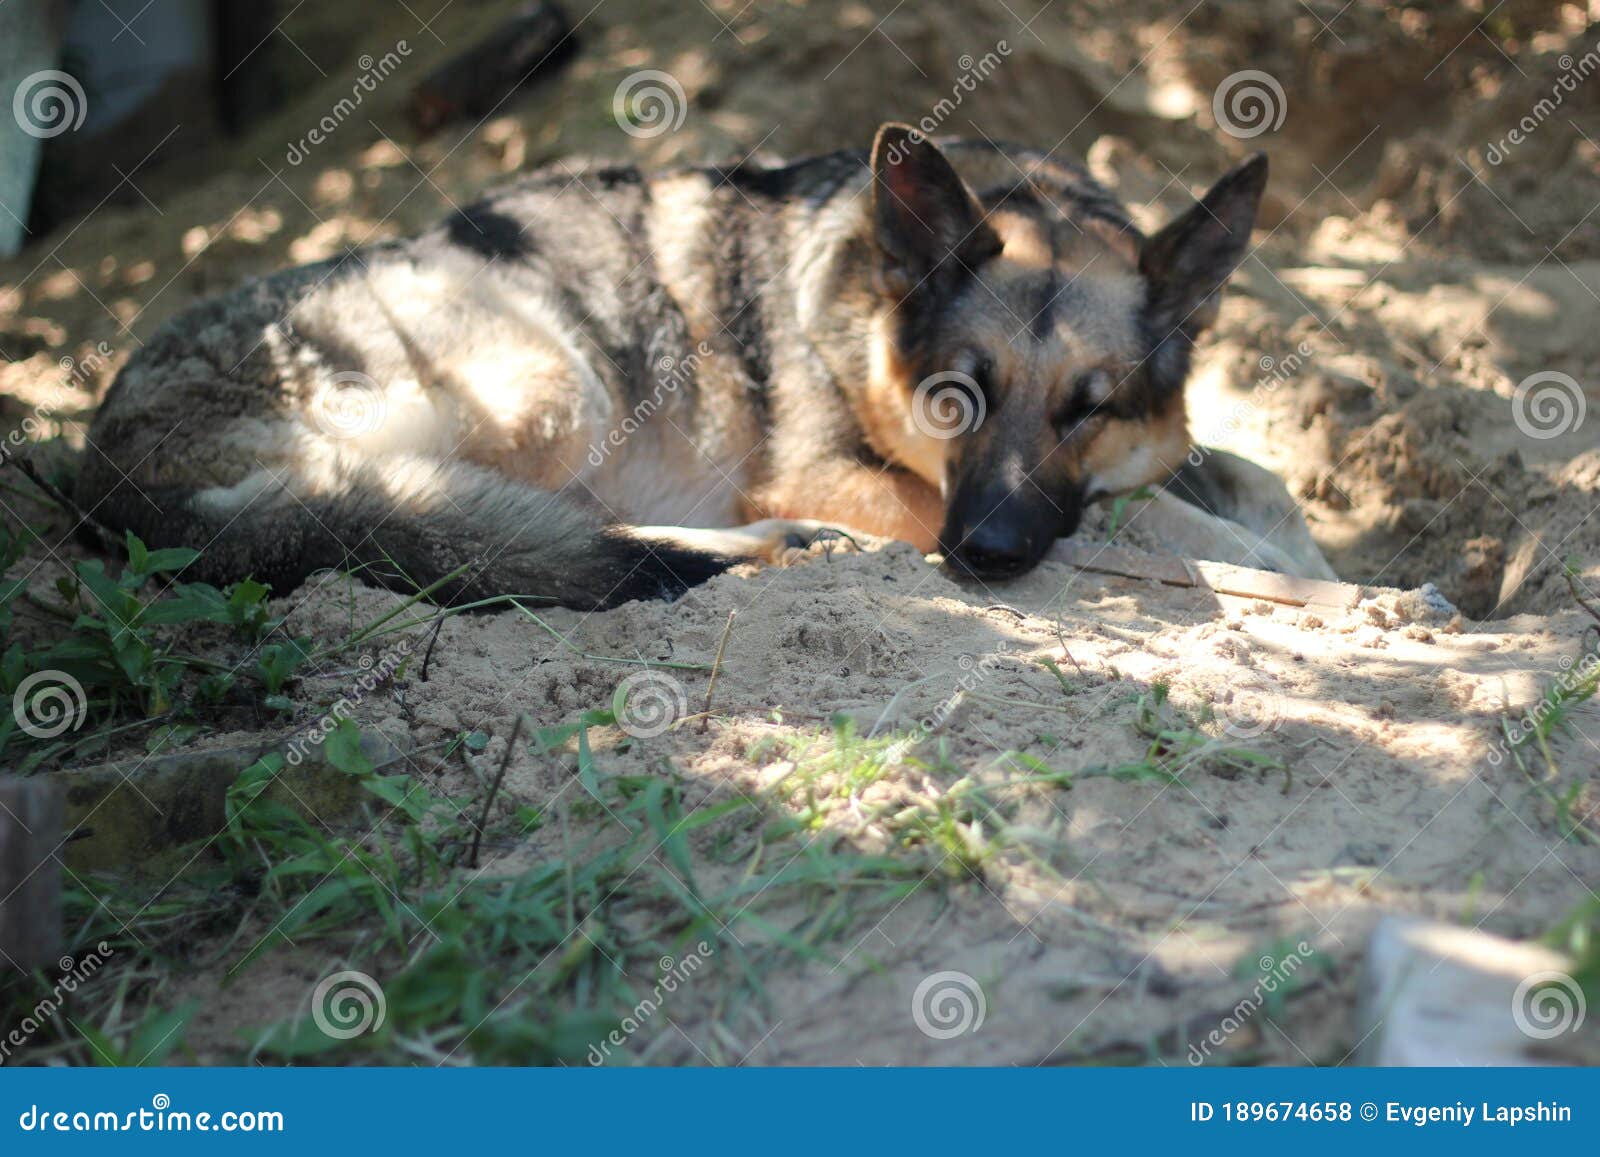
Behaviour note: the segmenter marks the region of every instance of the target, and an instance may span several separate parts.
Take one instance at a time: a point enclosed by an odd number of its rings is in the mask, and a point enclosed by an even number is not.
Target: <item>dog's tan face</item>
[[[1243,252],[1264,178],[1264,163],[1247,163],[1217,185],[1196,208],[1139,247],[1136,237],[1087,231],[1026,185],[980,202],[932,144],[892,124],[881,130],[874,151],[876,233],[885,298],[892,303],[879,328],[869,391],[870,428],[897,461],[939,487],[947,500],[940,545],[952,565],[977,577],[1003,577],[1029,570],[1056,539],[1075,530],[1087,501],[1163,480],[1182,463],[1189,446],[1182,387],[1193,339],[1214,316],[1217,294]]]

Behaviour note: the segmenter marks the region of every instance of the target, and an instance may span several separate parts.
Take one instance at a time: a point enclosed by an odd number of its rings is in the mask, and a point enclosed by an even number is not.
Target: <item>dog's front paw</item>
[[[861,549],[856,536],[847,529],[813,520],[769,519],[743,527],[742,531],[753,533],[761,542],[760,557],[772,564],[782,566],[792,565],[812,555],[817,547],[824,556],[838,549]]]

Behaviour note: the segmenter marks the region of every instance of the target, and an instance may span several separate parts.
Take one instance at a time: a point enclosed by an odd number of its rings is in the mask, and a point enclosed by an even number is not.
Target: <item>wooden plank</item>
[[[1255,598],[1291,606],[1343,611],[1354,607],[1363,596],[1363,588],[1356,585],[1308,579],[1233,565],[1161,555],[1127,547],[1077,543],[1065,539],[1054,546],[1047,557],[1090,572],[1157,581],[1174,586],[1195,588],[1238,597]]]
[[[47,778],[0,778],[0,966],[28,969],[45,966],[58,958],[61,946],[61,862],[57,854],[62,842],[63,794],[58,784]]]
[[[1341,611],[1353,609],[1364,595],[1363,588],[1355,585],[1305,578],[1195,559],[1187,564],[1198,574],[1197,585],[1224,594],[1261,599],[1297,607],[1318,607]]]

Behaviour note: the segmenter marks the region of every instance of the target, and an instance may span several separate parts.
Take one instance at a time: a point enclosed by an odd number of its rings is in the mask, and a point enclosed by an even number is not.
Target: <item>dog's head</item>
[[[1087,501],[1164,480],[1190,450],[1183,393],[1193,341],[1215,319],[1221,288],[1244,255],[1266,176],[1266,158],[1257,155],[1225,175],[1192,209],[1148,239],[1065,211],[1021,176],[979,197],[935,145],[904,125],[885,125],[874,142],[872,223],[879,284],[888,304],[874,341],[869,403],[871,436],[897,461],[941,488],[947,505],[939,545],[955,568],[978,577],[1005,577],[1033,567],[1055,539],[1076,529]]]

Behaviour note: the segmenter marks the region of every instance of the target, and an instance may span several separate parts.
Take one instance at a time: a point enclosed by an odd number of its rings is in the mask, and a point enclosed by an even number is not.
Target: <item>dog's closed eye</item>
[[[1053,422],[1064,437],[1069,435],[1108,398],[1116,382],[1109,370],[1098,368],[1080,374],[1074,380],[1066,401],[1058,407],[1053,417]]]

